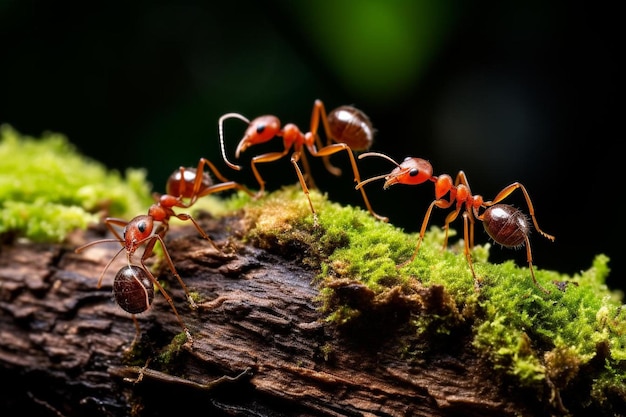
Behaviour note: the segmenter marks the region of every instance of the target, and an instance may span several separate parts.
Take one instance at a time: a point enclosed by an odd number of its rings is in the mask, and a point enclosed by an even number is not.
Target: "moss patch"
[[[626,392],[623,388],[626,377],[626,313],[621,294],[610,291],[605,284],[609,271],[607,257],[599,253],[588,270],[572,276],[535,268],[537,281],[552,292],[546,294],[534,285],[528,268],[518,266],[511,261],[496,265],[488,262],[490,244],[478,246],[472,252],[476,273],[482,280],[480,292],[475,290],[473,278],[464,255],[462,240],[442,251],[443,231],[433,226],[427,233],[414,262],[400,269],[395,266],[410,257],[415,249],[418,234],[408,234],[395,226],[375,220],[367,211],[330,202],[318,192],[311,190],[311,198],[318,213],[319,224],[315,225],[305,197],[298,185],[278,190],[255,202],[240,195],[232,200],[236,208],[244,207],[251,228],[248,236],[256,245],[306,263],[319,271],[320,296],[327,320],[341,327],[359,320],[378,320],[382,315],[391,314],[412,326],[416,335],[450,334],[470,327],[472,344],[501,374],[518,380],[520,385],[539,390],[546,386],[552,391],[553,405],[560,407],[559,393],[570,388],[574,380],[585,379],[596,406],[606,406],[609,398],[619,398],[622,404],[626,401]]]
[[[60,242],[72,231],[99,221],[101,216],[132,217],[145,210],[151,203],[150,189],[144,170],[130,168],[124,177],[115,171],[109,171],[101,164],[79,154],[63,134],[45,133],[39,138],[24,136],[8,125],[1,125],[0,130],[0,233],[6,237],[23,237],[38,242]]]

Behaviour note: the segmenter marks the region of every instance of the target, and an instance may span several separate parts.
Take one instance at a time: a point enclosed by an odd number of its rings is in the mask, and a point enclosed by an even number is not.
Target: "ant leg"
[[[193,338],[190,332],[180,316],[176,308],[172,299],[160,283],[156,279],[144,264],[144,269],[147,274],[150,279],[159,290],[162,294],[172,309],[187,338],[190,343],[193,343]],[[166,252],[165,248],[163,252]],[[143,258],[142,263],[143,265]]]
[[[536,279],[532,263],[532,254],[530,246],[530,242],[528,237],[526,234],[525,239],[525,243],[527,250],[527,260],[529,265],[529,269],[531,273],[531,276],[535,285],[539,288],[545,293],[550,295],[550,291],[541,286]]]
[[[344,150],[346,151],[349,157],[354,176],[354,180],[358,185],[361,181],[360,175],[353,152],[345,143],[335,143],[318,150],[316,150],[314,146],[310,145],[307,147],[313,156],[320,157],[328,156]],[[373,209],[366,194],[364,187],[359,187],[362,197],[367,209],[375,218],[384,222],[388,222],[388,218],[377,214]]]
[[[457,207],[456,210],[451,213],[449,213],[446,217],[444,224],[444,239],[443,246],[442,250],[445,250],[447,248],[447,244],[449,235],[449,225],[457,218],[459,213],[460,213],[460,207]]]
[[[306,182],[307,180],[310,189],[317,189],[317,187],[313,178],[309,163],[305,153],[300,153],[302,163],[305,171],[304,176]]]
[[[186,213],[179,213],[174,216],[183,221],[191,221],[195,228],[196,228],[203,238],[210,242],[210,243],[214,248],[220,252],[222,251],[216,246],[216,245],[212,239],[206,233],[192,216]]]
[[[193,188],[193,195],[196,198],[191,201],[195,202],[196,199],[213,193],[224,191],[230,189],[234,189],[241,190],[252,196],[255,194],[246,187],[233,181],[226,179],[212,162],[202,157],[199,161]],[[202,176],[204,172],[204,165],[208,166],[211,171],[221,183],[213,185],[200,192],[200,188],[202,184]]]
[[[429,206],[423,220],[420,231],[417,244],[415,249],[411,257],[405,261],[401,263],[396,266],[397,268],[401,268],[413,262],[417,255],[425,234],[426,228],[431,215],[432,210],[438,200],[434,200]]]
[[[455,187],[456,191],[455,198],[459,201],[464,201],[466,205],[466,210],[464,213],[464,217],[466,213],[470,221],[468,241],[470,249],[474,247],[475,214],[479,207],[483,207],[483,197],[479,195],[473,195],[466,175],[462,170],[457,173],[455,180]]]
[[[178,273],[170,256],[164,241],[160,234],[150,236],[143,254],[141,258],[141,262],[145,270],[147,271],[154,281],[156,281],[149,271],[145,263],[146,260],[152,255],[154,246],[158,240],[163,250],[163,253],[170,269],[179,282],[185,293],[191,308],[196,309],[197,306],[190,293],[186,285]],[[174,307],[170,297],[169,301],[173,308]],[[169,299],[169,296],[165,297]]]
[[[265,182],[262,178],[256,166],[257,163],[263,163],[272,162],[277,160],[283,157],[290,151],[286,149],[282,152],[276,152],[268,153],[256,156],[252,159],[251,163],[251,167],[256,178],[260,188],[258,192],[256,193],[255,198],[259,198],[264,195],[265,186]]]
[[[543,231],[539,226],[536,219],[534,212],[534,208],[529,195],[525,187],[519,182],[515,182],[506,187],[501,191],[497,195],[492,201],[486,202],[485,201],[484,206],[488,207],[496,204],[501,201],[509,195],[514,191],[519,188],[523,192],[529,211],[530,216],[537,231],[546,238],[554,242],[555,237]]]
[[[443,199],[439,199],[431,202],[424,217],[421,227],[417,245],[411,258],[396,266],[399,268],[407,265],[413,261],[416,257],[418,253],[421,244],[425,235],[426,229],[431,215],[432,209],[436,206],[444,209],[448,208],[452,205],[453,201],[448,201]],[[447,240],[447,223],[445,228],[446,236],[443,249],[445,249]]]
[[[476,275],[473,265],[473,262],[471,256],[470,247],[468,241],[468,218],[469,216],[467,212],[463,212],[464,226],[464,237],[465,241],[464,250],[465,256],[474,279],[474,287],[477,292],[480,288],[480,281]]]
[[[471,212],[468,212],[467,211],[470,222],[469,242],[470,248],[473,248],[474,246],[474,236],[475,220]]]
[[[243,185],[232,181],[221,183],[208,187],[196,196],[198,198],[215,193],[232,189],[240,190],[245,192],[251,196],[255,196],[256,194]]]
[[[141,332],[138,320],[137,319],[135,314],[131,314],[132,319],[135,327],[136,332],[132,342],[131,343],[127,350],[131,350],[136,344],[140,339],[141,335]]]
[[[333,139],[326,111],[323,102],[319,100],[315,100],[311,118],[310,131],[315,137],[316,145],[321,148],[324,147],[318,133],[319,121],[321,120],[325,131],[327,142],[327,146],[331,145]],[[326,169],[332,174],[336,176],[340,176],[342,172],[341,169],[336,167],[330,163],[329,155],[324,155],[322,159]]]
[[[471,211],[467,210],[463,214],[464,220],[464,228],[468,227],[465,223],[469,223],[469,231],[470,232],[464,231],[464,240],[466,241],[469,248],[473,250],[474,244],[474,233],[475,219]],[[455,214],[450,220],[450,222],[454,220],[458,215],[460,211],[460,206],[455,212],[450,214]],[[446,217],[446,229],[449,223]],[[446,241],[447,239],[447,228],[446,230]]]
[[[300,183],[304,193],[308,201],[310,207],[311,213],[312,211],[314,221],[314,225],[318,225],[318,221],[317,214],[314,208],[309,194],[310,194],[303,175],[298,165],[298,162],[302,153],[300,152],[294,152],[291,158],[291,162],[295,169]]]
[[[187,181],[185,181],[185,176],[186,168],[180,165],[179,170],[179,174],[180,178],[178,182],[178,196],[173,196],[180,200],[188,194],[186,192],[187,188]],[[191,193],[192,197],[188,205],[189,207],[195,203],[195,199],[193,197],[196,193]],[[158,204],[160,197],[160,195],[156,193],[153,193],[154,199]],[[202,178],[202,173],[198,174],[200,175],[196,175],[196,182],[200,177],[200,183]]]

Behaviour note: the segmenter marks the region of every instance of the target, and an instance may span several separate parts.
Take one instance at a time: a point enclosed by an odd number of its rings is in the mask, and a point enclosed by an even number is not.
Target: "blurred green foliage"
[[[342,85],[356,95],[363,95],[370,100],[390,100],[395,97],[405,95],[408,89],[416,88],[431,60],[436,57],[454,21],[454,11],[451,1],[399,1],[351,0],[338,2],[325,0],[316,2],[283,2],[283,6],[291,11],[299,26],[306,28],[307,36],[320,59],[330,66]]]
[[[151,202],[150,187],[145,178],[145,171],[140,169],[128,169],[125,178],[115,171],[108,171],[102,164],[81,156],[63,134],[45,133],[41,138],[25,137],[8,125],[0,125],[0,234],[9,234],[39,242],[49,241],[60,242],[73,230],[86,227],[91,223],[98,223],[103,215],[129,217],[146,208]]]

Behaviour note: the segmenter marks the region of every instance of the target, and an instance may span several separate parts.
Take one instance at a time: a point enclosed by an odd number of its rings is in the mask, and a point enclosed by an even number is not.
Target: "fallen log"
[[[188,307],[182,290],[165,265],[157,269],[192,335],[194,343],[185,342],[178,322],[166,301],[157,294],[150,310],[137,316],[141,336],[136,345],[131,346],[136,330],[130,315],[114,304],[111,291],[114,272],[126,262],[123,255],[108,269],[102,288],[96,288],[97,277],[120,246],[113,244],[76,254],[72,250],[80,243],[98,238],[93,232],[76,234],[66,245],[18,243],[3,246],[0,255],[0,366],[5,384],[0,399],[3,415],[56,415],[61,416],[160,415],[201,410],[212,415],[301,416],[483,416],[532,415],[540,403],[524,398],[524,391],[510,392],[461,335],[419,361],[406,362],[401,356],[402,319],[378,318],[379,322],[342,331],[325,321],[317,299],[316,270],[299,262],[241,241],[245,226],[237,215],[216,219],[206,215],[200,224],[221,245],[221,254],[190,227],[175,227],[168,235],[167,246],[179,273],[199,298],[197,310]],[[394,324],[391,330],[379,323]]]

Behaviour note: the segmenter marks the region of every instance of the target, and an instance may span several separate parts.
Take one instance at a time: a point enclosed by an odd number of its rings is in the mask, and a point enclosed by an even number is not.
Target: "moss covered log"
[[[154,258],[153,269],[172,296],[195,340],[187,343],[168,304],[158,295],[148,312],[139,316],[141,340],[128,351],[136,331],[131,318],[112,302],[110,284],[117,265],[112,266],[102,289],[95,288],[98,275],[119,245],[74,255],[76,245],[104,236],[101,228],[69,234],[59,244],[58,233],[44,238],[4,239],[0,263],[0,299],[2,339],[0,365],[19,387],[30,387],[25,398],[33,408],[63,415],[112,415],[121,411],[138,416],[201,406],[225,415],[358,415],[616,415],[626,414],[626,315],[621,294],[610,291],[605,284],[609,272],[607,257],[599,253],[587,270],[572,276],[535,268],[536,278],[551,293],[547,294],[534,285],[528,268],[510,261],[500,264],[489,263],[490,244],[476,246],[472,254],[481,289],[477,291],[459,240],[442,251],[443,233],[437,226],[428,231],[415,261],[402,268],[396,266],[413,254],[417,236],[376,220],[364,209],[339,205],[313,189],[310,195],[319,217],[315,223],[307,201],[298,184],[269,193],[256,201],[243,193],[222,197],[208,196],[194,207],[194,214],[222,250],[218,252],[191,227],[176,223],[167,236],[167,246],[181,275],[194,294],[199,309],[192,311],[166,265]],[[150,201],[149,190],[142,187],[146,206],[132,209],[128,217],[144,213]],[[21,404],[17,395],[3,398],[3,406]],[[26,196],[11,194],[2,203],[25,201]],[[44,198],[48,185],[32,191]],[[56,385],[47,394],[40,383]],[[102,211],[102,205],[95,203],[92,214]],[[78,164],[74,170],[85,174],[85,166]],[[73,188],[79,197],[85,185]],[[38,171],[25,170],[24,177]]]

